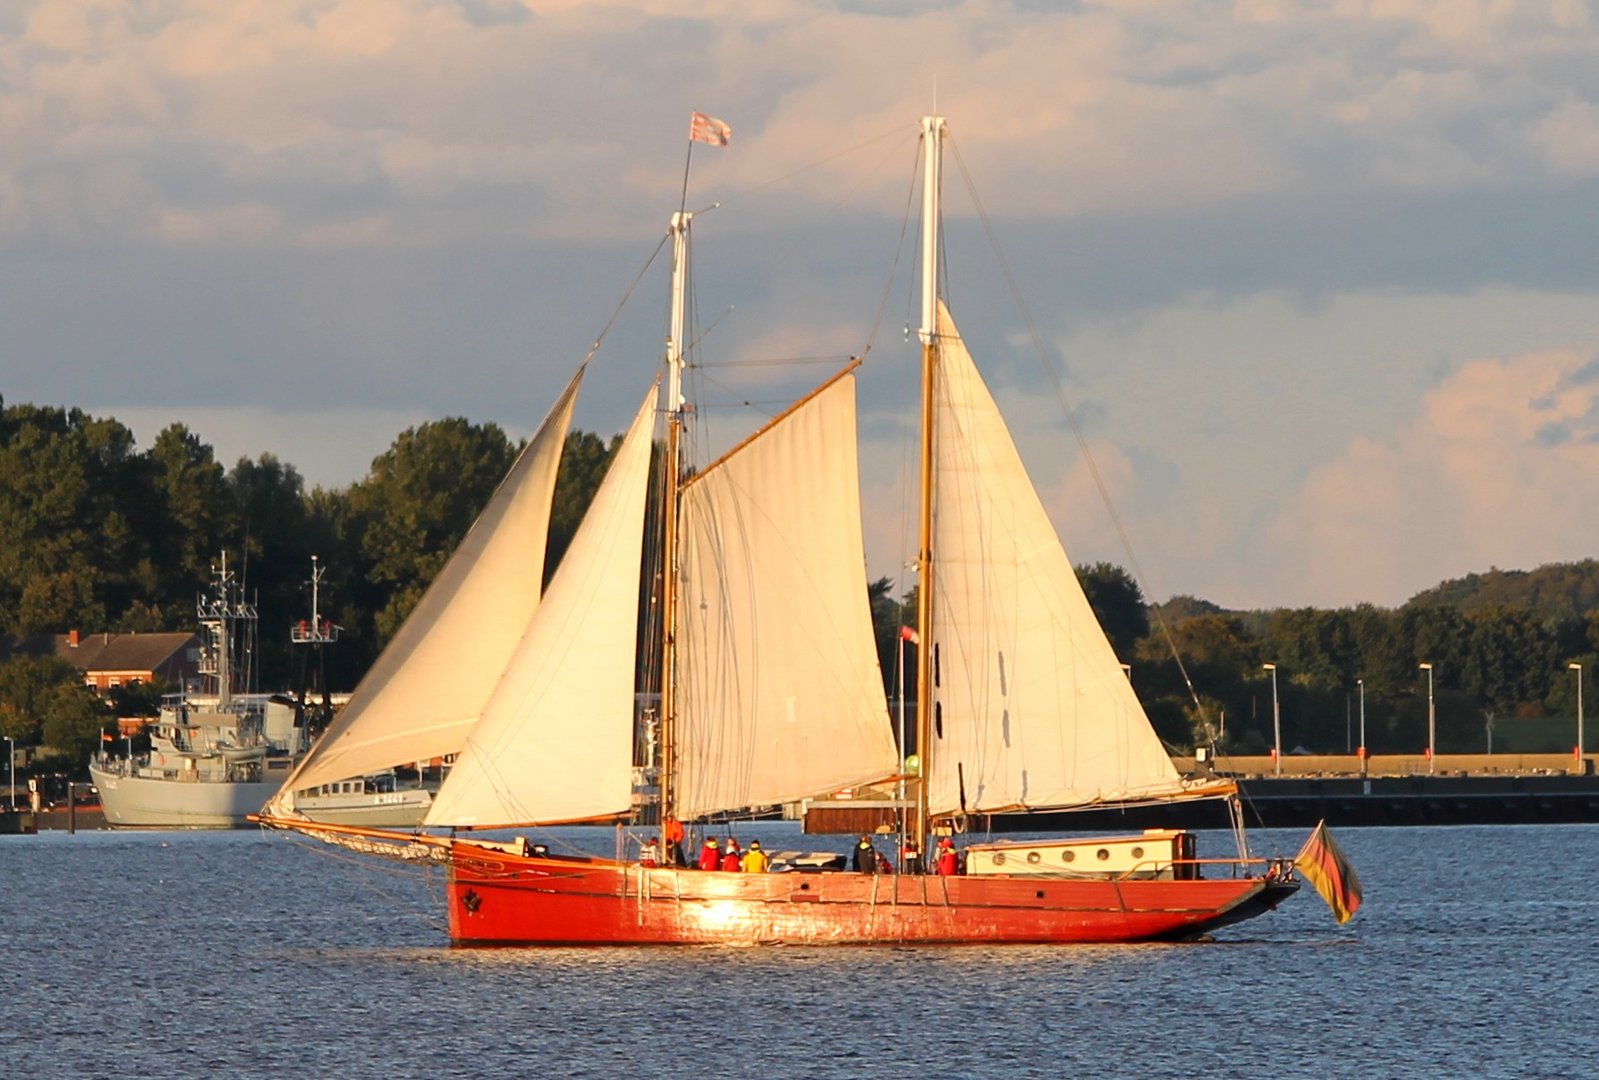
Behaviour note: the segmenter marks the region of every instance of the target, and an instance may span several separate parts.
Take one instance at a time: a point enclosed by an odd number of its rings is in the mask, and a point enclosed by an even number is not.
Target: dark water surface
[[[1343,928],[1308,889],[1279,911],[1198,945],[1067,947],[452,950],[445,944],[439,878],[258,833],[83,833],[0,838],[1,945],[9,976],[0,1033],[0,1072],[14,1077],[580,1077],[1074,1077],[1568,1077],[1599,1076],[1595,932],[1599,930],[1599,825],[1345,830],[1338,836],[1365,883],[1366,907]],[[777,846],[827,846],[780,825],[742,831]],[[1291,855],[1303,833],[1255,833],[1256,852]],[[613,833],[569,829],[562,836],[608,854]],[[1206,835],[1201,851],[1220,855],[1227,839]]]

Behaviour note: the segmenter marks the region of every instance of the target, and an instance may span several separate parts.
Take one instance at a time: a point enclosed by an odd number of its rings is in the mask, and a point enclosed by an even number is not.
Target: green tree
[[[1129,663],[1136,654],[1138,640],[1148,635],[1150,628],[1149,612],[1142,592],[1134,577],[1121,567],[1104,561],[1076,568],[1077,576],[1091,607],[1118,657]]]
[[[371,473],[352,490],[347,525],[359,534],[359,581],[365,586],[363,600],[374,611],[373,638],[380,645],[393,635],[478,516],[513,462],[515,450],[497,424],[475,425],[458,417],[423,424],[401,434],[389,450],[374,460]]]
[[[85,764],[89,756],[100,744],[102,730],[112,717],[103,702],[79,680],[54,685],[47,694],[42,725],[43,742],[76,766]]]
[[[213,449],[179,423],[161,430],[148,453],[149,477],[154,496],[151,515],[144,520],[152,533],[151,542],[157,575],[141,602],[169,611],[173,622],[167,629],[178,629],[183,619],[191,615],[194,595],[205,586],[218,552],[236,536],[235,502],[222,466],[215,460]]]
[[[567,435],[560,463],[553,499],[543,581],[547,585],[565,553],[606,473],[610,462],[622,441],[622,435],[613,436],[608,446],[598,435],[573,430]]]
[[[18,744],[48,747],[75,766],[81,765],[99,744],[101,730],[112,715],[98,697],[84,685],[81,673],[70,662],[54,657],[17,656],[0,663],[0,733],[16,739]]]
[[[137,591],[138,569],[146,559],[134,509],[145,496],[142,469],[131,432],[116,421],[95,419],[78,410],[24,406],[7,407],[0,416],[0,611],[9,614],[13,633],[106,625],[108,611],[122,610]]]

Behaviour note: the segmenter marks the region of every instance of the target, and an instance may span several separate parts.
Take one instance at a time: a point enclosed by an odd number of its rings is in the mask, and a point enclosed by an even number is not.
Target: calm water
[[[438,879],[332,853],[318,845],[252,833],[82,833],[0,838],[1,942],[10,975],[0,1046],[4,1074],[19,1077],[334,1077],[543,1076],[984,1077],[1143,1076],[1558,1077],[1599,1075],[1592,1019],[1599,1000],[1593,936],[1599,928],[1599,826],[1347,830],[1338,836],[1366,885],[1366,908],[1342,929],[1308,890],[1278,912],[1199,945],[1040,948],[722,949],[453,951],[444,944]],[[1256,850],[1291,854],[1303,834],[1256,833]],[[797,846],[783,825],[742,831],[777,846]],[[566,833],[598,851],[611,850],[612,833]],[[1201,848],[1215,854],[1225,839],[1206,836]]]

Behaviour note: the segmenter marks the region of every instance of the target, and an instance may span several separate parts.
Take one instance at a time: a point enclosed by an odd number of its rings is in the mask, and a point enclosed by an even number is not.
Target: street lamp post
[[[1433,664],[1429,662],[1419,663],[1419,669],[1427,671],[1428,689],[1428,769],[1429,775],[1435,771],[1436,751],[1436,719],[1434,689]]]
[[[1368,755],[1366,739],[1364,692],[1364,679],[1358,679],[1357,683],[1359,707],[1359,742],[1358,753],[1360,761],[1362,775],[1366,775]]]
[[[1275,775],[1280,776],[1282,767],[1281,761],[1282,751],[1280,720],[1280,712],[1277,681],[1277,666],[1273,663],[1262,664],[1263,669],[1271,672],[1273,700],[1274,757]]]
[[[1567,665],[1569,669],[1577,673],[1577,740],[1575,754],[1579,773],[1583,772],[1583,757],[1585,752],[1583,702],[1582,664],[1573,662]]]

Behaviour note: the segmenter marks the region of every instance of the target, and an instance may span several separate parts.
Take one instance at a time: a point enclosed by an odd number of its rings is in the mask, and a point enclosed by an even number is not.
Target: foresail
[[[929,799],[931,813],[1060,807],[1157,797],[1182,791],[1181,781],[1138,701],[1076,578],[1072,565],[1028,477],[1012,439],[947,310],[940,304],[934,404],[933,673]]]
[[[430,810],[426,824],[471,827],[566,822],[626,812],[631,804],[635,661],[644,515],[651,446],[653,392],[636,416],[512,660]]]
[[[538,606],[554,486],[571,414],[584,375],[581,366],[461,543],[355,691],[346,706],[273,799],[268,810],[283,817],[293,813],[292,792],[457,752],[474,724]]]
[[[859,503],[853,377],[847,370],[734,452],[685,484],[681,502],[677,650],[679,670],[675,729],[677,813],[683,817],[781,803],[886,778],[898,769],[870,619]]]

